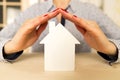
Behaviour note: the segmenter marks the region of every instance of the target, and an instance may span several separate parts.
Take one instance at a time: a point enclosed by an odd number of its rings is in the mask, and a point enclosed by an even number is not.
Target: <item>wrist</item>
[[[6,54],[10,54],[20,51],[15,47],[14,42],[10,41],[9,41],[4,45],[4,51]]]
[[[110,42],[107,46],[106,44],[106,49],[105,47],[103,51],[99,51],[101,52],[109,55],[115,55],[117,51],[117,48],[114,43]]]

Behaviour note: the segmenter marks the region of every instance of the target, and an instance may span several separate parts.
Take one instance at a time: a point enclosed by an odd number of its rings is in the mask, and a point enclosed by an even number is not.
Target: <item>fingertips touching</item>
[[[60,8],[59,12],[61,13],[64,18],[69,18],[69,14],[68,11],[67,11],[64,9]]]
[[[77,18],[78,17],[70,13],[67,13],[69,12],[64,9],[61,9],[60,12],[64,18],[65,18],[73,22],[74,21],[73,17]]]
[[[54,10],[51,12],[55,12],[59,10],[61,8],[58,8]]]
[[[66,13],[67,13],[69,12],[65,9],[61,8],[60,9]]]

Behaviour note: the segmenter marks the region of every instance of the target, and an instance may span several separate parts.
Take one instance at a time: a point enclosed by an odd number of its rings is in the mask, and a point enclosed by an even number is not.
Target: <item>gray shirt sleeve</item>
[[[17,24],[16,20],[15,22],[5,27],[4,26],[4,30],[3,28],[1,32],[0,30],[0,61],[6,61],[3,56],[3,50],[2,52],[3,48],[3,47],[5,44],[6,43],[10,40],[11,40],[13,36],[14,36],[18,29],[20,25],[18,24]]]

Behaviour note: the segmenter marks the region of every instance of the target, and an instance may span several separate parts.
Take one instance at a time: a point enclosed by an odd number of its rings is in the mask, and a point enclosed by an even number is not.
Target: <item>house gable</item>
[[[55,21],[54,24],[52,21],[49,26],[51,27],[48,27],[53,31],[50,31],[48,35],[39,43],[42,44],[47,44],[45,43],[49,44],[47,43],[53,43],[58,41],[61,42],[59,41],[63,42],[67,42],[73,44],[71,43],[76,44],[80,44],[80,43],[68,30],[60,23],[54,28]],[[52,28],[53,29],[51,29],[51,28]]]

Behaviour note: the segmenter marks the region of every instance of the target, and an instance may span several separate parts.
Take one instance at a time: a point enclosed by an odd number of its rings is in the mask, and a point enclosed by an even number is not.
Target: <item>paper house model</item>
[[[40,44],[44,44],[44,67],[45,71],[74,71],[75,65],[75,44],[80,44],[80,43],[66,28],[60,23],[56,26],[55,27],[55,22],[49,22],[49,33],[40,43]]]

